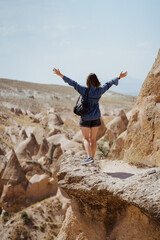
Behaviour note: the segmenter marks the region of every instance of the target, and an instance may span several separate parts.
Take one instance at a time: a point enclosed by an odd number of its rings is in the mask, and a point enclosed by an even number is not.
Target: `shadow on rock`
[[[122,172],[117,172],[109,173],[107,172],[108,175],[115,178],[125,179],[134,175],[134,174]]]

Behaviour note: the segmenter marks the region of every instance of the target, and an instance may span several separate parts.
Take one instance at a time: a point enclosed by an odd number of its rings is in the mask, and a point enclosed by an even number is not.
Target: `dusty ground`
[[[129,164],[121,160],[110,160],[104,159],[106,160],[101,160],[99,161],[99,165],[102,171],[108,173],[108,175],[113,176],[111,177],[117,178],[124,179],[134,175],[137,174],[141,173],[146,171],[146,168],[137,168],[136,166],[132,165]]]

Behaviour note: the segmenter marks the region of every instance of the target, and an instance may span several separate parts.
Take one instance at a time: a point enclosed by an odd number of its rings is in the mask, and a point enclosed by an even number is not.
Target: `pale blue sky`
[[[118,87],[113,87],[111,90],[130,94],[139,92],[140,88],[156,57],[160,46],[160,0],[0,0],[0,77],[40,83],[64,84],[63,81],[52,73],[52,68],[56,67],[60,69],[62,73],[84,85],[87,75],[91,72],[96,73],[102,83],[111,79],[117,76],[121,70],[128,70],[128,78],[122,79]]]

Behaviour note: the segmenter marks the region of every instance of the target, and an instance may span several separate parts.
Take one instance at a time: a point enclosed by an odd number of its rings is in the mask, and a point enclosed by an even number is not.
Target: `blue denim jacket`
[[[103,93],[104,94],[114,83],[114,85],[118,85],[118,78],[116,78],[106,83],[101,87],[97,88],[92,86],[89,88],[88,95],[88,103],[89,109],[87,113],[85,115],[81,116],[82,120],[86,121],[95,120],[99,118],[100,118],[101,114],[99,107],[99,101]],[[82,100],[84,100],[84,96],[86,87],[80,85],[75,81],[74,81],[69,78],[65,76],[63,76],[63,80],[71,86],[73,86],[76,91],[79,92],[82,97]]]

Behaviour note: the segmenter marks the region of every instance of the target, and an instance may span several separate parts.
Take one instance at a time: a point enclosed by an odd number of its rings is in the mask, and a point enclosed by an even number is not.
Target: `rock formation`
[[[7,160],[5,156],[4,155],[0,155],[0,196],[1,196],[4,184],[4,181],[2,180],[2,176],[4,172],[5,168],[7,164]]]
[[[63,122],[60,116],[58,115],[60,114],[58,114],[53,113],[48,115],[44,117],[43,117],[41,121],[43,125],[47,126],[51,129],[55,126],[59,126],[63,124]]]
[[[28,151],[30,155],[30,156],[37,155],[37,154],[39,150],[39,144],[38,144],[36,139],[33,133],[31,133],[31,136],[25,140],[20,143],[19,144],[16,148],[15,151],[18,158],[19,159],[29,159],[30,161],[30,157],[28,157]]]
[[[124,111],[122,110],[121,110],[118,115],[117,117],[116,117],[107,124],[106,127],[107,128],[104,139],[107,140],[112,140],[116,139],[119,135],[127,129],[128,121],[128,120]]]
[[[60,129],[56,127],[57,128],[53,128],[48,134],[47,137],[49,137],[55,135],[62,132],[61,131]]]
[[[124,144],[126,137],[126,131],[125,131],[121,133],[113,143],[112,147],[111,148],[111,153],[114,157],[119,159],[123,159],[124,155]]]
[[[25,192],[28,184],[28,180],[26,178],[22,168],[21,167],[18,160],[14,150],[12,150],[11,155],[8,162],[6,167],[1,178],[4,184],[3,189],[3,190],[0,201],[1,205],[6,211],[10,211],[12,212],[16,211],[20,209],[20,207],[25,205]]]
[[[24,140],[28,137],[26,133],[25,129],[22,129],[20,132],[20,136],[22,140]]]
[[[30,177],[36,175],[34,174],[38,174],[40,175],[45,173],[46,174],[49,176],[51,176],[51,172],[41,165],[39,162],[31,160],[27,160],[23,162],[22,161],[21,167],[22,165],[22,168],[25,174],[26,175]]]
[[[48,142],[47,142],[46,138],[43,138],[42,143],[41,142],[40,147],[38,153],[36,157],[39,158],[43,156],[48,152],[49,148]]]
[[[56,195],[58,187],[57,189],[57,182],[53,179],[55,178],[50,177],[46,174],[42,174],[40,175],[36,174],[30,179],[30,183],[28,187],[26,192],[26,196],[31,203],[37,202],[49,197],[52,196]]]
[[[45,157],[46,158],[46,162],[48,158],[48,163],[50,163],[51,164],[53,160],[53,155],[55,150],[57,146],[58,145],[53,144],[55,143],[50,143],[49,149]]]
[[[7,183],[9,184],[16,185],[20,183],[26,182],[27,180],[24,173],[22,168],[13,149],[12,150],[12,151],[6,167],[4,172],[2,176],[2,180],[3,180]]]
[[[59,158],[63,153],[61,146],[61,144],[57,144],[53,154],[53,159],[59,159]]]
[[[65,134],[57,134],[52,136],[48,138],[47,137],[47,141],[50,143],[54,143],[56,145],[61,144],[61,148],[63,152],[70,151],[78,151],[82,149],[82,144],[72,141],[67,138]]]
[[[0,155],[4,155],[4,151],[0,148]]]
[[[97,138],[98,141],[105,133],[106,129],[106,127],[102,118],[101,119],[101,125],[98,130],[97,135],[96,139]]]
[[[60,171],[58,173],[58,181],[59,185],[72,199],[71,207],[67,211],[66,217],[57,239],[70,240],[74,239],[97,240],[115,239],[117,240],[124,239],[122,240],[134,239],[138,240],[143,239],[159,239],[160,233],[160,195],[159,188],[160,170],[159,168],[147,169],[144,173],[135,175],[122,180],[118,178],[114,178],[102,172],[94,165],[86,166],[81,166],[79,159],[71,158],[62,158],[61,161]]]
[[[48,239],[52,240],[56,239],[65,217],[65,209],[67,204],[69,204],[69,200],[63,197],[59,198],[58,193],[57,196],[51,197],[44,200],[28,207],[22,211],[10,216],[5,217],[6,222],[4,224],[0,217],[0,239],[3,240],[22,240],[20,239],[27,240],[31,239],[34,240],[41,240]]]
[[[127,134],[126,138],[125,145],[124,159],[129,162],[146,164],[152,166],[159,166],[160,162],[160,49],[157,56],[157,57],[154,63],[143,84],[139,95],[136,103],[132,111],[127,130]]]

